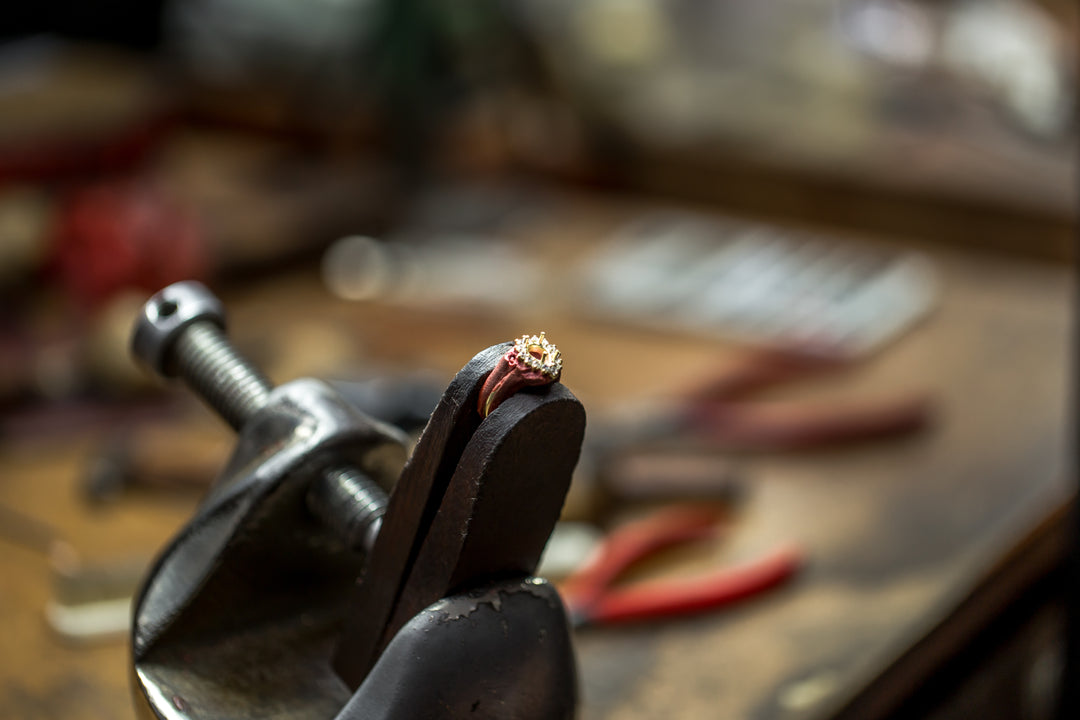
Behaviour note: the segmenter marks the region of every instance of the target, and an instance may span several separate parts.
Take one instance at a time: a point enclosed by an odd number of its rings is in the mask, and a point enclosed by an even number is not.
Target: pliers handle
[[[715,446],[732,450],[767,451],[799,450],[905,434],[922,428],[930,421],[933,409],[931,399],[923,393],[909,393],[887,398],[823,403],[750,401],[751,396],[768,388],[796,380],[837,372],[851,367],[848,361],[772,351],[760,351],[751,354],[734,367],[719,374],[685,396],[679,411],[679,424]]]
[[[756,560],[689,579],[645,581],[623,588],[613,587],[618,578],[637,563],[667,548],[715,537],[725,529],[724,513],[698,506],[678,506],[630,523],[612,532],[583,566],[563,582],[561,591],[573,621],[578,625],[616,623],[690,614],[720,607],[771,589],[793,576],[803,562],[803,552],[793,544],[784,545]]]

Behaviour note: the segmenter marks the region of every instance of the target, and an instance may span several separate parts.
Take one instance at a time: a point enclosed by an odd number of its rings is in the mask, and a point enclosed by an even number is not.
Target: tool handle
[[[931,421],[933,407],[930,398],[923,395],[901,397],[845,404],[767,403],[736,403],[714,406],[706,411],[701,410],[690,420],[690,424],[713,443],[727,449],[759,451],[799,450],[900,435],[920,430]]]
[[[580,569],[564,581],[561,590],[564,598],[574,613],[586,612],[606,593],[613,582],[636,562],[669,547],[714,537],[719,530],[717,524],[720,514],[715,509],[692,506],[680,506],[675,508],[661,511],[613,531]]]
[[[850,363],[840,358],[816,355],[794,351],[788,352],[777,350],[757,350],[738,360],[734,364],[724,368],[695,387],[685,395],[684,401],[690,408],[698,405],[741,400],[764,389],[794,381],[838,371],[849,367]]]
[[[620,623],[696,613],[730,604],[777,587],[793,576],[803,562],[803,553],[792,544],[777,549],[764,557],[740,566],[728,568],[703,577],[652,581],[609,592],[597,600],[583,619],[587,622],[597,624]]]

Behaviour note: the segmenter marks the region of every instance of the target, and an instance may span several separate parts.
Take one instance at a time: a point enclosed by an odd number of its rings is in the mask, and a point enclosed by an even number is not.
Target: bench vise
[[[515,392],[484,418],[477,406],[483,383],[511,345],[496,345],[477,354],[452,380],[407,461],[404,434],[365,415],[323,381],[302,378],[275,388],[227,343],[223,306],[202,284],[187,282],[169,286],[147,301],[133,335],[134,354],[160,374],[180,377],[234,428],[239,436],[230,460],[197,511],[156,560],[135,603],[132,633],[133,688],[139,718],[169,720],[270,718],[360,720],[399,718],[571,718],[576,707],[576,668],[565,609],[553,586],[532,575],[562,506],[580,450],[586,418],[580,402],[559,382]]]

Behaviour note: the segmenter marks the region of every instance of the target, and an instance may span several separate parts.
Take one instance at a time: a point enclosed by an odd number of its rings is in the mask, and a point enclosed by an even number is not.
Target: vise
[[[452,380],[407,460],[404,434],[362,413],[322,380],[298,379],[276,388],[229,345],[222,304],[202,285],[187,281],[164,288],[145,304],[131,341],[137,357],[163,376],[181,378],[235,429],[239,438],[229,461],[196,512],[156,560],[135,603],[131,643],[134,697],[139,717],[167,720],[262,718],[365,720],[398,718],[571,718],[576,707],[576,669],[565,609],[553,586],[532,575],[562,506],[580,450],[586,418],[580,402],[558,381],[515,391],[488,414],[480,399],[487,379],[513,346],[504,343],[479,352]]]

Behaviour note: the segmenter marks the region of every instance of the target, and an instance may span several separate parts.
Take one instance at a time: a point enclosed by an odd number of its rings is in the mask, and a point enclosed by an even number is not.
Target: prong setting
[[[513,350],[519,360],[528,368],[542,374],[553,381],[557,381],[561,375],[562,365],[561,354],[556,345],[548,341],[543,331],[538,335],[524,335],[516,340]]]
[[[562,369],[561,353],[555,345],[548,340],[542,331],[539,335],[524,335],[514,341],[513,345],[500,359],[485,381],[478,400],[478,410],[482,418],[486,417],[506,399],[524,387],[549,385],[559,380]]]

